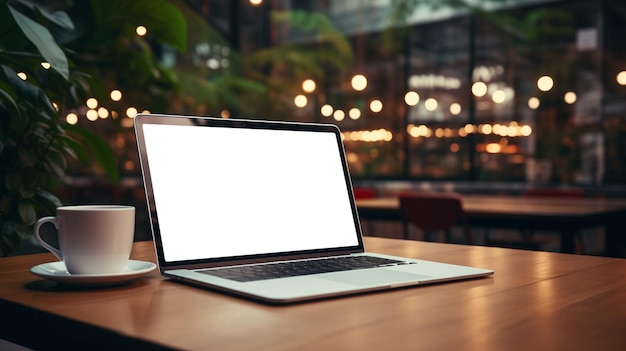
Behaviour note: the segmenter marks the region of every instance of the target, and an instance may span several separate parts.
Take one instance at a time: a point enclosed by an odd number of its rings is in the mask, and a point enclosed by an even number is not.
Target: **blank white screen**
[[[213,258],[351,246],[358,245],[358,238],[354,222],[335,133],[192,126],[148,125],[143,126],[146,149],[164,253],[166,261]]]

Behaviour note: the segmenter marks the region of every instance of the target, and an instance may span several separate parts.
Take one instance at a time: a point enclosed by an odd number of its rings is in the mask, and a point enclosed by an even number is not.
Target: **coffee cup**
[[[43,247],[51,252],[64,263],[69,274],[76,274],[91,275],[120,273],[124,268],[130,256],[134,237],[135,215],[135,208],[131,206],[117,205],[78,205],[58,207],[56,217],[45,217],[38,220],[34,227],[34,237]],[[57,248],[42,238],[41,228],[44,223],[52,223],[56,229]],[[47,240],[51,239],[44,235]]]

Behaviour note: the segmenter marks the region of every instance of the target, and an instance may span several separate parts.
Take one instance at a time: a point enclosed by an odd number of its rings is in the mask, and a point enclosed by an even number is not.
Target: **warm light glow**
[[[573,92],[570,91],[570,92],[565,93],[564,97],[564,101],[569,104],[573,104],[575,103],[577,99],[577,95]]]
[[[491,134],[492,130],[492,126],[488,124],[484,124],[479,126],[479,132],[483,134],[487,135]]]
[[[493,92],[492,97],[492,101],[497,104],[503,103],[506,99],[506,95],[504,91],[502,90],[497,90]]]
[[[616,78],[618,83],[618,84],[622,85],[626,85],[626,71],[622,71],[618,73]]]
[[[351,84],[354,90],[359,91],[360,91],[364,90],[367,86],[367,79],[364,75],[358,74],[353,76],[351,80]]]
[[[502,135],[503,128],[504,127],[499,124],[494,124],[492,128],[494,134],[498,135]]]
[[[518,132],[518,126],[511,125],[506,128],[506,136],[513,137],[514,137],[518,135],[517,130]]]
[[[100,107],[97,111],[98,115],[101,119],[105,119],[109,117],[109,112],[106,108],[102,107]]]
[[[16,74],[18,75],[17,76],[21,79],[25,81],[26,79],[27,81],[27,76],[24,72],[20,72]]]
[[[453,142],[450,146],[450,151],[454,153],[458,152],[460,148],[459,145],[460,144],[454,143]]]
[[[95,110],[94,110],[91,109],[86,112],[86,116],[89,121],[96,121],[98,118],[98,112]]]
[[[485,151],[489,153],[498,153],[501,151],[502,147],[500,144],[496,143],[490,143],[485,146]]]
[[[221,118],[226,119],[230,118],[230,111],[225,109],[223,110],[222,110],[220,114]]]
[[[424,105],[426,109],[426,110],[431,111],[431,112],[436,110],[438,106],[438,103],[436,99],[432,98],[428,98],[425,102]]]
[[[476,131],[476,127],[472,124],[469,124],[469,123],[465,125],[463,129],[466,133],[470,134],[475,132]]]
[[[537,109],[540,105],[540,100],[536,97],[532,97],[528,100],[528,104],[529,108],[533,109]]]
[[[144,110],[143,109],[142,114],[150,114],[150,111],[148,110]]]
[[[130,160],[126,160],[124,163],[124,169],[127,171],[131,171],[135,169],[135,164],[134,162]]]
[[[361,116],[361,111],[357,108],[351,108],[348,114],[351,119],[356,120],[360,118]]]
[[[389,131],[382,128],[377,130],[370,130],[356,131],[346,132],[342,133],[342,140],[349,141],[377,142],[382,141],[388,142],[392,140],[393,134]],[[349,154],[347,158],[350,158]]]
[[[326,104],[322,106],[320,110],[321,114],[326,117],[330,117],[333,114],[334,110],[332,106],[327,104]]]
[[[130,118],[134,118],[137,113],[138,113],[137,109],[133,107],[129,107],[126,111],[126,116]]]
[[[476,82],[473,84],[471,89],[474,96],[479,97],[486,95],[488,88],[487,90],[487,85],[483,82],[479,82]]]
[[[71,125],[76,125],[78,121],[78,116],[74,113],[68,113],[66,116],[66,122]]]
[[[260,6],[263,2],[263,0],[249,0],[249,2],[251,5],[257,7],[255,6]]]
[[[302,108],[306,106],[308,102],[308,100],[306,96],[302,95],[297,95],[294,99],[294,103],[297,107]]]
[[[407,128],[408,132],[412,137],[416,138],[421,136],[428,137],[432,136],[433,131],[424,125],[417,126],[411,125],[410,124]]]
[[[52,102],[52,104],[56,112],[57,111],[58,113],[59,109],[59,105],[55,102]]]
[[[370,110],[375,113],[382,111],[383,107],[383,105],[381,101],[376,99],[370,102]]]
[[[335,110],[333,114],[333,118],[337,121],[341,121],[345,118],[345,114],[344,111],[340,110]]]
[[[94,109],[98,107],[98,103],[97,99],[93,98],[88,98],[86,102],[87,107],[91,109]]]
[[[414,106],[418,104],[420,99],[418,92],[410,91],[406,93],[404,99],[406,104],[410,106]]]
[[[51,68],[51,64],[47,62],[41,62],[41,66],[45,69],[47,70]]]
[[[140,36],[145,36],[147,33],[147,28],[144,26],[141,25],[136,27],[136,34]]]
[[[550,90],[554,87],[554,82],[552,78],[548,76],[541,76],[537,81],[537,86],[540,90],[545,92]]]
[[[450,113],[453,115],[458,115],[461,113],[462,109],[461,105],[458,103],[452,103],[450,106]]]
[[[530,136],[532,133],[532,128],[530,126],[526,125],[525,125],[523,126],[522,126],[520,131],[522,136]]]
[[[316,82],[310,79],[307,79],[302,83],[302,87],[303,91],[307,93],[311,93],[315,91],[316,87]]]
[[[110,96],[111,100],[116,101],[120,101],[122,97],[122,94],[120,90],[112,90],[110,94]]]

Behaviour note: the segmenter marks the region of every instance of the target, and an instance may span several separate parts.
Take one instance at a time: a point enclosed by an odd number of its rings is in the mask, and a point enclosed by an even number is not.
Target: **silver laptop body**
[[[265,302],[278,304],[423,284],[487,276],[494,273],[490,270],[365,252],[340,131],[335,125],[163,115],[140,114],[135,117],[135,129],[158,264],[161,274],[170,278]],[[213,273],[226,267],[251,268],[278,262],[307,261],[345,256],[371,256],[395,261],[380,267],[244,281]]]

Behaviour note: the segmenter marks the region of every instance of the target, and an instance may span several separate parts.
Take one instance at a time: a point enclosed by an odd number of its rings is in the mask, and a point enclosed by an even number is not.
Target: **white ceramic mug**
[[[113,274],[121,272],[124,268],[130,256],[134,237],[135,215],[135,208],[131,206],[117,205],[81,205],[57,207],[57,217],[45,217],[38,220],[34,227],[34,237],[42,246],[54,254],[58,259],[63,261],[70,274]],[[43,224],[50,222],[57,228],[58,248],[43,240],[40,234],[40,229]]]

